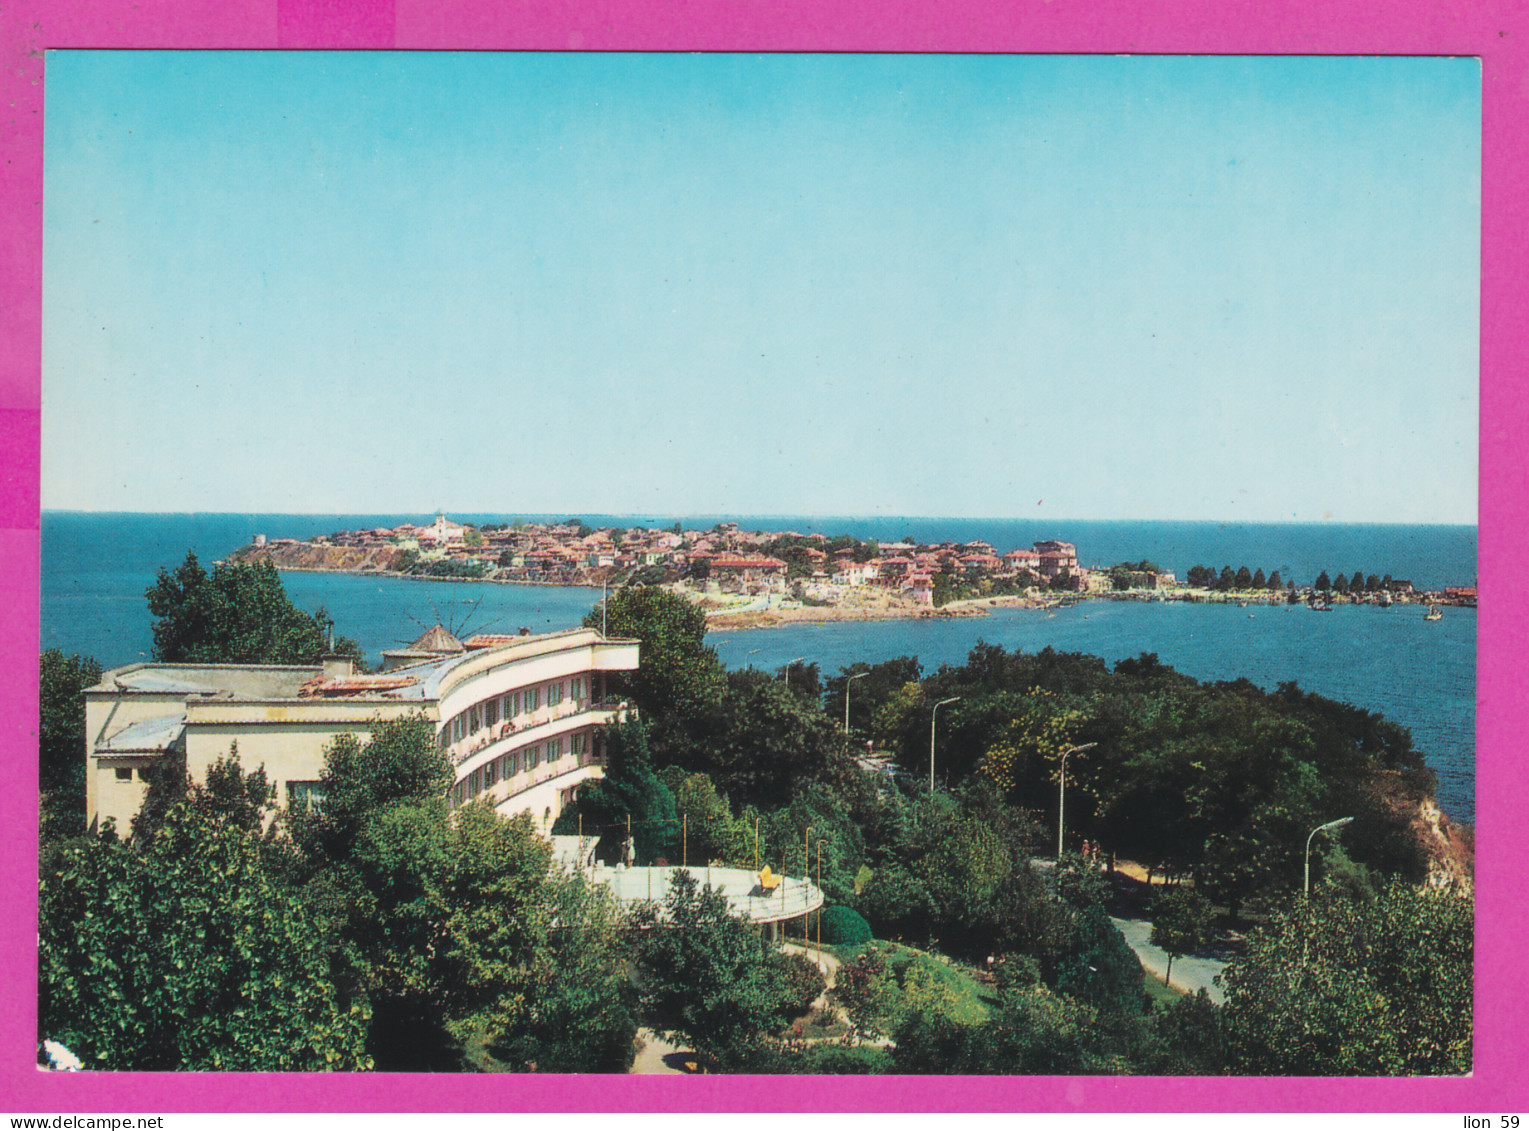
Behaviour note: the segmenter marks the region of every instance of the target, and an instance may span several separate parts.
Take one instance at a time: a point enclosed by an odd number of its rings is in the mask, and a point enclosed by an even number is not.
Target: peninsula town
[[[979,616],[995,605],[1042,607],[1083,598],[1309,604],[1321,610],[1337,603],[1475,605],[1475,587],[1420,591],[1408,580],[1363,570],[1298,580],[1262,568],[1193,566],[1184,578],[1148,560],[1100,565],[1082,565],[1076,544],[1059,540],[1039,540],[1029,547],[1004,550],[985,541],[921,543],[909,535],[891,543],[792,531],[747,531],[728,521],[707,528],[592,527],[575,517],[561,523],[465,524],[439,514],[431,524],[339,531],[305,541],[259,534],[231,559],[248,564],[268,560],[279,569],[371,573],[423,578],[579,586],[662,584],[701,607],[715,628],[757,627],[799,621],[862,620],[930,616]]]

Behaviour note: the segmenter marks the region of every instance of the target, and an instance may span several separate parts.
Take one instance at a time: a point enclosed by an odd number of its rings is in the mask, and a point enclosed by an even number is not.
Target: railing
[[[446,750],[454,767],[461,765],[485,749],[516,734],[532,730],[579,714],[603,711],[625,711],[635,714],[625,701],[611,700],[596,701],[569,700],[552,708],[541,708],[522,721],[504,720],[475,732],[447,746]]]

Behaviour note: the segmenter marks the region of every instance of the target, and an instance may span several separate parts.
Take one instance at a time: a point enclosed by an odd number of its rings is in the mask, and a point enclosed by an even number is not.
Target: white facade
[[[638,643],[607,640],[594,630],[580,629],[537,636],[477,638],[450,655],[434,655],[377,675],[353,675],[348,661],[329,660],[321,667],[136,664],[106,672],[98,686],[86,690],[87,820],[112,818],[123,832],[139,810],[155,767],[174,754],[185,754],[187,772],[197,781],[236,744],[245,772],[263,767],[281,805],[317,795],[327,746],[341,733],[366,741],[377,722],[420,713],[431,720],[454,769],[452,806],[486,795],[506,815],[527,811],[543,830],[549,828],[581,783],[602,773],[598,729],[621,715],[625,706],[605,699],[605,673],[637,668]]]

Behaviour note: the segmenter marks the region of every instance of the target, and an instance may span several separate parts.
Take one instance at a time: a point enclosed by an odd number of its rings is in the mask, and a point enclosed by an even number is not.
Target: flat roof
[[[668,895],[674,875],[682,870],[689,871],[702,889],[708,886],[724,895],[733,914],[757,923],[772,922],[801,917],[821,907],[824,902],[823,892],[815,886],[798,878],[782,877],[776,891],[763,893],[757,874],[751,870],[717,866],[665,867],[618,867],[598,866],[585,873],[590,879],[605,886],[622,904],[637,904],[650,901],[661,903]]]
[[[94,745],[96,754],[160,753],[174,745],[185,732],[186,718],[184,712],[134,722]]]
[[[109,692],[214,696],[218,695],[251,700],[297,698],[303,684],[322,672],[319,666],[236,665],[206,664],[175,664],[143,662],[104,672],[101,683],[89,690]]]

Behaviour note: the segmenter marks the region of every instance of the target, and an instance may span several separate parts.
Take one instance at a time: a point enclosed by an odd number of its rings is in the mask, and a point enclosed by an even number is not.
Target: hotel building
[[[365,742],[377,722],[421,713],[434,724],[439,746],[453,765],[452,808],[484,796],[506,815],[527,811],[545,834],[584,781],[602,775],[601,727],[624,716],[626,705],[606,696],[606,673],[636,669],[638,642],[607,639],[590,628],[523,636],[474,636],[463,643],[438,625],[406,649],[385,653],[382,673],[357,675],[349,658],[327,657],[320,666],[293,666],[139,663],[107,671],[99,684],[85,691],[86,719],[87,821],[113,819],[123,833],[139,810],[156,766],[181,755],[192,780],[204,780],[209,767],[236,746],[245,771],[263,768],[280,804],[318,800],[326,747],[339,735],[350,734]]]

